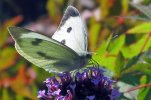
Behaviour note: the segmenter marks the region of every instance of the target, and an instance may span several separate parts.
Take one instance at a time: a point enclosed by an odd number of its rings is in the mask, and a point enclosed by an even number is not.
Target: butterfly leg
[[[99,64],[97,63],[98,62],[93,59],[91,59],[92,62],[94,67],[95,67],[99,68]]]

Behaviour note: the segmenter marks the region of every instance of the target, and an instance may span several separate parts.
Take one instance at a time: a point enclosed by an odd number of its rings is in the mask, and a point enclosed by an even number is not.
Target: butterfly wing
[[[61,22],[58,29],[57,30],[52,37],[54,39],[58,41],[67,46],[73,50],[81,56],[85,55],[87,52],[87,33],[85,29],[85,27],[83,23],[79,13],[77,9],[71,6],[68,6],[67,10],[66,10]]]
[[[75,69],[74,64],[75,64],[75,60],[79,58],[78,54],[71,49],[64,45],[52,39],[45,36],[29,30],[23,28],[15,27],[9,27],[8,29],[10,33],[14,39],[15,41],[15,45],[16,49],[20,55],[21,55],[29,61],[38,66],[45,69],[46,70],[52,72],[61,72],[69,70]]]

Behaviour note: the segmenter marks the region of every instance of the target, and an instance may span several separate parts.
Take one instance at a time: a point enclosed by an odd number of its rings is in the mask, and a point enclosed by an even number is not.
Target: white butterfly
[[[40,67],[45,69],[46,71],[53,72],[57,72],[70,71],[79,68],[84,67],[87,63],[90,58],[91,60],[91,55],[87,50],[87,35],[84,24],[83,23],[79,13],[77,9],[71,6],[68,6],[67,10],[66,10],[59,27],[52,37],[53,38],[49,38],[41,34],[34,32],[33,31],[18,27],[9,27],[8,29],[11,35],[15,41],[15,45],[16,49],[20,55],[21,55],[29,61],[34,64]]]

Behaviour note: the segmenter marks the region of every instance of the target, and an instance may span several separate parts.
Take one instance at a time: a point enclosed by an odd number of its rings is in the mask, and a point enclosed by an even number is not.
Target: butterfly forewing
[[[75,60],[79,58],[79,57],[73,50],[62,44],[52,39],[45,36],[29,30],[23,28],[15,27],[9,27],[9,31],[13,38],[14,38],[15,42],[15,46],[17,50],[20,54],[21,55],[29,61],[38,66],[43,68],[48,71],[54,72],[58,72],[63,71],[75,69],[74,67],[73,69],[75,62]]]
[[[87,33],[85,29],[85,27],[83,23],[79,13],[77,9],[71,6],[69,6],[65,12],[65,13],[59,26],[57,30],[52,37],[54,39],[58,41],[67,46],[73,50],[81,56],[85,55],[87,52]]]

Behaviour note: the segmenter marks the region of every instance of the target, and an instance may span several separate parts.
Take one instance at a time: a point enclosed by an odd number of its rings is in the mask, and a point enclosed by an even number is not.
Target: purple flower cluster
[[[107,77],[103,75],[103,70],[99,68],[91,67],[86,69],[81,72],[76,72],[72,77],[71,73],[67,72],[62,73],[55,77],[49,78],[47,78],[45,82],[44,82],[46,86],[46,89],[40,90],[38,94],[38,98],[39,98],[42,100],[114,100],[118,95],[119,97],[119,92],[115,89],[112,88],[112,83],[113,85],[114,81]]]

